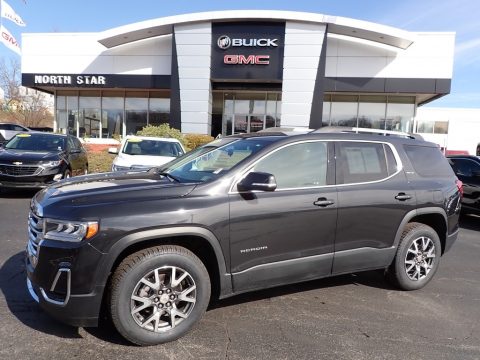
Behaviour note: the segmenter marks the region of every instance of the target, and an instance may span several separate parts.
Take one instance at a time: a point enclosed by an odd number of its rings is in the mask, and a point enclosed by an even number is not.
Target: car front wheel
[[[441,255],[441,244],[438,235],[434,229],[424,224],[416,223],[409,223],[403,231],[397,250],[396,256],[387,271],[387,278],[395,285],[403,290],[414,290],[422,288],[432,279],[438,268]]]
[[[154,345],[174,340],[184,335],[200,320],[206,310],[210,299],[211,287],[209,275],[204,265],[198,257],[188,250],[182,247],[173,245],[165,245],[150,248],[134,253],[123,260],[112,276],[110,296],[110,311],[113,323],[121,335],[133,343],[140,345]]]

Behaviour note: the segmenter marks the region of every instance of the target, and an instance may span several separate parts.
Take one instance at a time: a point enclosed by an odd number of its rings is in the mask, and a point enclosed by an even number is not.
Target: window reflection
[[[121,135],[134,134],[148,124],[158,125],[169,121],[170,106],[169,91],[128,91],[106,90],[102,91],[85,90],[79,91],[63,90],[56,93],[56,124],[58,132],[67,133],[81,137],[104,138],[110,138]]]

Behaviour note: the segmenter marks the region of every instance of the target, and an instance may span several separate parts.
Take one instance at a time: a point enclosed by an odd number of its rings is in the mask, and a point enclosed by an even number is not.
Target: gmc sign
[[[269,65],[270,63],[270,56],[268,55],[247,55],[249,56],[241,55],[225,55],[224,58],[224,64],[233,65],[241,65],[245,64],[245,65],[249,64],[254,65]]]

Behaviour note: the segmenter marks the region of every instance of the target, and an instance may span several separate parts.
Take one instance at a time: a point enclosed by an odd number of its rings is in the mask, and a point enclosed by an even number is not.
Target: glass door
[[[214,96],[214,102],[221,102],[223,98],[223,107],[217,105],[218,111],[223,110],[222,118],[222,134],[226,136],[234,134],[240,134],[253,132],[257,132],[266,128],[280,126],[281,106],[281,94],[277,92],[223,92],[222,97]]]

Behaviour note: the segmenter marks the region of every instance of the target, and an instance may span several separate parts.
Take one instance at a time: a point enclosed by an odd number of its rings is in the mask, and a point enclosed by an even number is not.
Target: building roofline
[[[407,48],[414,42],[414,34],[400,29],[370,22],[348,18],[332,16],[315,13],[272,10],[228,10],[185,14],[159,18],[138,22],[110,29],[99,33],[99,42],[107,48],[111,48],[133,42],[159,36],[172,34],[174,26],[210,21],[263,21],[267,20],[276,21],[293,21],[309,23],[320,23],[328,25],[328,32],[367,40],[403,49]]]

